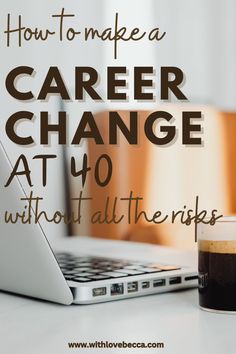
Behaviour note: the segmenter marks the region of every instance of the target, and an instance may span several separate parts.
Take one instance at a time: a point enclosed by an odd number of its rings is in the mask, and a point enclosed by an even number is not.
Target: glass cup
[[[201,308],[205,310],[217,312],[236,313],[236,217],[222,217],[212,226],[208,224],[199,224],[198,243],[198,256],[199,278],[199,303]]]

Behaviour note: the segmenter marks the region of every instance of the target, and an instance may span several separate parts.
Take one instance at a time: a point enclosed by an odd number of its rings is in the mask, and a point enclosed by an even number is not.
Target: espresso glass
[[[201,224],[199,228],[198,239],[198,256],[199,278],[199,304],[202,309],[210,311],[219,312],[236,313],[236,217],[222,217],[212,226],[208,224]]]

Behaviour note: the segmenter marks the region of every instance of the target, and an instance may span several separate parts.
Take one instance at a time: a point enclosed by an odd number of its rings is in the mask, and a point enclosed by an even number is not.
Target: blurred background
[[[106,196],[125,195],[131,190],[144,197],[143,207],[149,214],[159,209],[168,214],[173,210],[182,209],[184,204],[193,209],[196,195],[200,196],[199,208],[210,210],[217,209],[225,215],[236,213],[236,159],[235,155],[236,143],[236,4],[234,0],[198,0],[181,0],[177,2],[172,0],[129,0],[71,1],[67,3],[60,0],[55,3],[44,0],[40,2],[9,0],[1,3],[0,25],[1,37],[1,65],[0,80],[2,96],[1,117],[2,121],[0,137],[6,147],[13,162],[22,151],[22,147],[15,145],[6,138],[4,127],[6,121],[11,114],[19,110],[27,110],[35,112],[36,119],[33,124],[25,122],[19,128],[19,134],[33,134],[37,144],[28,148],[23,148],[31,163],[35,194],[45,198],[44,209],[50,211],[65,208],[65,201],[69,196],[65,194],[65,167],[62,156],[66,157],[68,162],[72,154],[79,163],[84,153],[88,153],[92,164],[103,153],[109,154],[113,160],[114,170],[113,177],[107,188],[97,187],[93,179],[88,180],[84,189],[86,193],[96,196],[95,200],[83,210],[84,217],[81,225],[76,225],[69,231],[74,235],[87,235],[157,243],[184,248],[194,247],[194,228],[176,224],[152,225],[143,222],[135,226],[124,223],[117,225],[92,225],[89,220],[92,212],[100,208]],[[58,97],[50,97],[47,102],[34,101],[22,103],[11,98],[5,88],[5,77],[12,67],[26,65],[34,67],[36,71],[35,77],[25,80],[20,80],[18,84],[21,89],[31,89],[37,95],[50,65],[58,66],[67,85],[73,93],[74,66],[92,66],[101,74],[99,89],[102,94],[106,95],[106,66],[125,66],[132,72],[134,66],[154,66],[158,71],[161,66],[177,66],[185,73],[185,85],[181,88],[190,101],[186,103],[177,102],[174,95],[169,102],[159,102],[159,87],[155,87],[157,100],[152,102],[136,102],[131,97],[125,102],[94,102],[88,96],[85,102],[68,101],[63,106],[69,117],[69,138],[73,136],[83,111],[88,110],[93,112],[97,123],[101,131],[106,132],[107,112],[111,110],[121,110],[125,121],[130,110],[140,111],[140,123],[144,121],[147,112],[160,109],[170,112],[175,118],[175,122],[181,135],[181,116],[183,110],[201,110],[204,117],[202,122],[204,143],[202,147],[188,147],[181,145],[181,138],[168,147],[156,147],[140,135],[140,145],[131,148],[121,137],[119,146],[113,147],[107,145],[99,147],[90,142],[85,142],[79,146],[68,145],[64,150],[58,145],[56,136],[52,136],[50,146],[40,146],[39,141],[39,111],[50,111],[52,122],[57,122],[57,113],[61,106]],[[4,32],[6,25],[7,14],[11,13],[13,24],[17,24],[18,15],[22,15],[23,26],[58,29],[58,23],[52,20],[51,15],[60,13],[63,6],[66,12],[77,15],[69,23],[75,27],[93,26],[99,29],[114,26],[114,16],[118,11],[120,26],[126,26],[129,30],[137,26],[145,30],[157,27],[166,32],[165,39],[156,43],[151,43],[146,40],[139,42],[122,42],[118,44],[119,54],[117,61],[113,57],[113,44],[106,42],[102,43],[98,40],[87,42],[76,41],[60,43],[59,41],[25,43],[19,49],[15,38],[10,48],[6,47]],[[49,170],[49,179],[47,187],[43,187],[37,177],[41,170],[41,165],[35,161],[31,161],[31,157],[40,153],[56,153],[60,157]],[[69,232],[64,226],[45,223],[44,228],[49,239],[53,240]],[[75,197],[81,189],[81,182],[68,176],[70,195]],[[130,74],[129,89],[134,84]],[[29,188],[22,179],[25,188]]]

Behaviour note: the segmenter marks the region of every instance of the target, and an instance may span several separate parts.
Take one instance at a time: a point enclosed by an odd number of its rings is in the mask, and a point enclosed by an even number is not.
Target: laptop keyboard
[[[98,257],[89,257],[85,256],[81,257],[75,256],[70,253],[56,253],[56,257],[60,267],[64,275],[66,280],[82,283],[94,281],[138,275],[152,273],[157,273],[161,272],[177,270],[181,269],[181,267],[173,265],[155,263],[135,262],[125,260],[121,260]]]

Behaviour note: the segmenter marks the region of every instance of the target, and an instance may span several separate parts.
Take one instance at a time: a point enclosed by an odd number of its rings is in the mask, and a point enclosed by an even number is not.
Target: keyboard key
[[[128,269],[135,270],[140,268],[142,268],[136,265],[128,265],[130,266],[126,266],[123,268]]]
[[[117,270],[117,272],[120,268],[117,269],[116,267],[115,269],[112,267],[100,267],[104,269],[102,270],[103,274],[105,272],[114,271],[112,270]]]
[[[112,259],[104,258],[100,257],[102,258],[97,257],[93,257],[92,256],[91,261],[95,263],[106,262],[110,262],[108,263],[112,262]]]
[[[113,267],[117,267],[122,268],[131,264],[127,262],[111,262],[111,266]]]
[[[89,272],[94,274],[104,272],[104,269],[90,269]]]
[[[154,268],[158,268],[162,270],[177,270],[182,268],[180,266],[172,265],[165,264],[155,263],[151,263],[153,264],[149,264],[148,267]]]
[[[57,259],[58,263],[61,264],[67,264],[70,262],[66,259]]]
[[[74,257],[75,262],[81,263],[84,262],[91,262],[91,257]]]
[[[95,280],[103,280],[108,279],[111,277],[109,276],[104,275],[100,274],[98,275],[93,275],[89,276],[90,279]]]
[[[103,261],[101,262],[97,262],[98,265],[102,267],[105,266],[111,266],[111,262],[107,261]]]
[[[75,262],[75,264],[74,262],[75,266],[79,268],[80,267],[92,267],[92,263],[90,262]]]
[[[122,269],[118,270],[122,273],[124,273],[128,275],[137,275],[142,274],[145,272],[141,270]]]
[[[63,256],[72,255],[70,253],[66,252],[58,252],[57,251],[56,256]]]
[[[134,261],[130,262],[130,265],[136,266],[139,267],[139,266],[144,267],[146,267],[150,264],[143,262],[132,262]]]
[[[67,270],[62,272],[64,273],[62,274],[69,275],[74,275],[75,273],[75,271],[73,270],[69,270],[71,271]]]
[[[76,272],[75,275],[77,277],[86,277],[92,275],[94,274],[86,272],[82,272],[80,273]]]
[[[179,266],[165,265],[159,265],[159,268],[164,271],[177,270],[181,269],[181,267]]]
[[[121,267],[122,266],[117,267],[119,266],[115,266],[113,265],[110,267],[104,267],[104,270],[106,268],[107,271],[112,270],[117,270],[122,269],[125,267],[123,266]]]
[[[75,268],[75,266],[73,265],[65,264],[61,264],[59,263],[60,268],[67,270],[71,270]]]
[[[67,275],[69,276],[65,275],[65,279],[68,280],[73,280],[74,278],[74,276]]]
[[[101,275],[106,275],[113,278],[119,277],[123,277],[129,275],[127,274],[126,274],[118,272],[105,272],[100,274]]]
[[[154,268],[145,267],[138,267],[137,270],[140,270],[147,273],[157,272],[161,272],[163,270],[159,268],[155,268],[153,267]]]
[[[77,267],[77,266],[72,269],[76,272],[91,271],[91,267]]]
[[[150,263],[147,265],[148,267],[159,268],[159,266],[163,266],[165,264],[155,263]]]
[[[78,282],[87,282],[91,281],[91,279],[80,277],[75,277],[71,280]]]

